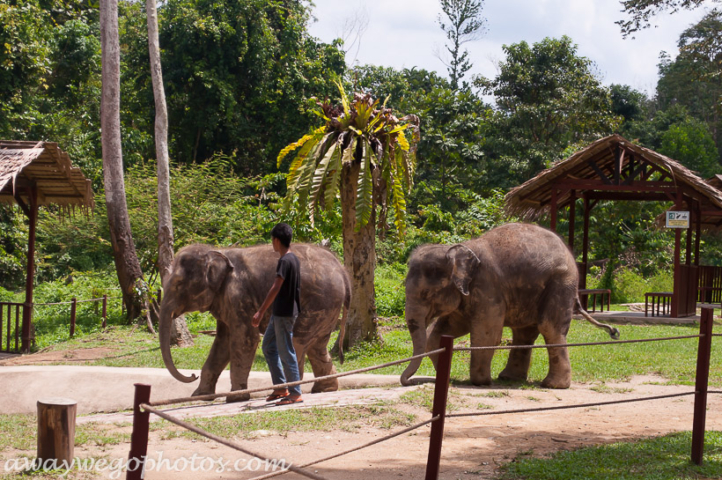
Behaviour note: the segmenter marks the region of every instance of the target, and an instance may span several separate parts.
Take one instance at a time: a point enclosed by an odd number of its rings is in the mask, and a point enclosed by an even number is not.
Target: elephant
[[[607,330],[613,339],[619,339],[619,331],[611,326],[599,323],[582,309],[578,296],[578,272],[575,260],[568,247],[556,233],[535,225],[520,223],[510,223],[492,229],[480,237],[455,245],[426,245],[416,248],[410,257],[406,279],[406,322],[412,340],[414,356],[438,349],[442,335],[457,337],[470,334],[471,347],[498,346],[501,342],[503,326],[511,327],[513,345],[533,345],[540,333],[547,344],[565,344],[575,306],[585,318],[596,326]],[[569,388],[571,381],[571,366],[566,346],[548,348],[549,370],[541,385],[546,388]],[[531,358],[531,349],[511,349],[505,369],[499,375],[500,379],[523,381],[527,379]],[[491,367],[494,350],[472,350],[470,368],[471,382],[475,385],[491,385]],[[401,377],[402,385],[412,385],[410,378],[417,371],[422,359],[411,360]],[[432,360],[436,368],[438,355],[433,355]]]
[[[220,374],[230,362],[231,391],[247,389],[247,380],[253,363],[261,332],[267,327],[270,317],[270,308],[257,328],[251,325],[252,318],[263,302],[274,281],[278,256],[270,245],[244,248],[215,248],[207,245],[197,244],[182,248],[175,257],[169,274],[163,284],[164,293],[160,307],[159,338],[164,364],[173,377],[188,384],[198,379],[196,375],[187,376],[179,372],[173,362],[170,347],[170,327],[173,319],[187,312],[210,312],[217,321],[217,332],[208,356],[202,368],[199,385],[192,396],[213,394]],[[339,313],[344,309],[340,325],[343,337],[351,293],[350,282],[346,271],[333,253],[323,247],[295,242],[291,248],[299,259],[301,270],[301,311],[294,325],[293,343],[297,354],[300,375],[303,379],[305,354],[309,358],[315,377],[330,375],[336,372],[327,348],[330,336],[339,322]],[[312,392],[337,391],[338,379],[325,379],[314,383]],[[248,400],[250,395],[246,393],[227,397],[227,402]]]

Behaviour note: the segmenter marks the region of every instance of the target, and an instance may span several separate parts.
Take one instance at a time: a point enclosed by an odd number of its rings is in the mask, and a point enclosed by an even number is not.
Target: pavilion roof
[[[511,190],[505,197],[507,214],[517,216],[527,220],[533,220],[549,212],[555,184],[568,180],[580,183],[586,180],[599,180],[601,175],[613,175],[615,164],[619,158],[618,147],[621,151],[621,164],[618,170],[630,172],[634,165],[629,162],[643,161],[667,175],[671,186],[683,186],[684,191],[699,201],[704,210],[722,210],[722,191],[698,176],[680,163],[655,151],[634,144],[617,134],[597,140],[568,158],[560,161],[523,184]],[[556,203],[560,209],[569,204],[572,198],[570,191],[561,191]],[[624,187],[626,192],[635,192],[635,186],[644,182],[631,182]],[[707,218],[703,216],[703,224],[717,224],[721,217]],[[639,196],[644,196],[640,187]],[[722,177],[716,180],[722,182]],[[590,186],[589,190],[595,189]]]
[[[0,141],[0,203],[14,203],[16,196],[27,197],[27,186],[35,184],[38,192],[38,205],[56,205],[69,208],[79,207],[83,209],[92,209],[94,205],[94,197],[90,181],[83,174],[80,168],[72,166],[68,154],[59,148],[57,143],[49,142],[19,141]]]

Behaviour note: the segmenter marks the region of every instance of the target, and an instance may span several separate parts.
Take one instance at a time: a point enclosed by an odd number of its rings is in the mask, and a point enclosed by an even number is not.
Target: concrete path
[[[218,400],[214,403],[179,406],[166,406],[158,408],[180,420],[191,418],[207,418],[221,416],[227,416],[264,411],[278,411],[290,409],[309,409],[315,407],[339,407],[353,405],[369,405],[376,404],[381,401],[395,401],[404,393],[415,387],[401,387],[385,388],[374,387],[314,394],[303,394],[303,403],[281,406],[277,406],[275,402],[267,403],[264,398],[254,398],[247,402],[231,403],[221,403],[223,399]],[[133,417],[132,411],[106,414],[96,414],[78,417],[76,423],[132,423]],[[150,415],[150,422],[163,420],[155,415]]]
[[[151,400],[157,400],[190,396],[197,386],[197,382],[185,384],[174,379],[165,369],[145,368],[127,368],[92,366],[0,366],[0,413],[36,413],[36,401],[43,397],[65,397],[78,401],[78,414],[102,412],[115,412],[132,409],[135,383],[151,384]],[[380,375],[362,374],[339,378],[339,384],[342,389],[362,388],[372,386],[399,386],[399,375]],[[249,389],[272,385],[269,372],[251,372],[249,379]],[[230,391],[230,372],[225,370],[217,383],[216,392]],[[310,392],[312,384],[302,385],[303,393]],[[200,372],[188,370],[180,370],[187,375]],[[253,394],[254,398],[265,397],[268,393]],[[308,372],[303,379],[314,377]],[[309,394],[308,398],[316,397]]]

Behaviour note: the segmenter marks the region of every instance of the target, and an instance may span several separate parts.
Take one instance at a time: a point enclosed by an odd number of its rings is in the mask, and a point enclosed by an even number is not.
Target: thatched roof
[[[79,167],[73,167],[67,153],[60,149],[56,143],[48,142],[0,141],[0,203],[15,203],[15,195],[27,198],[27,187],[34,184],[38,192],[38,205],[57,205],[70,208],[77,207],[88,209],[94,207],[94,198],[90,180],[86,179]]]
[[[596,141],[565,160],[560,161],[550,168],[541,172],[534,178],[511,190],[505,197],[507,214],[517,216],[527,220],[532,220],[549,213],[553,190],[559,182],[568,181],[600,180],[600,173],[611,175],[614,171],[620,148],[622,154],[621,171],[630,171],[634,166],[630,162],[651,164],[650,168],[656,168],[666,179],[670,187],[682,186],[687,196],[692,196],[701,203],[703,210],[722,211],[722,192],[678,162],[654,151],[634,144],[619,135],[612,135]],[[639,187],[636,191],[634,187],[644,182],[632,182],[622,188],[626,192],[639,195],[639,200],[643,200],[646,193]],[[571,196],[569,191],[562,191],[557,198],[557,204],[560,209],[570,203]],[[717,217],[714,221],[710,218],[703,218],[703,223],[716,223],[721,219]]]

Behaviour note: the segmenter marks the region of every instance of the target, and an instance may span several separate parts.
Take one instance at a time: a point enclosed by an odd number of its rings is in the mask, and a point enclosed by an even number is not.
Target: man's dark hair
[[[271,234],[272,238],[277,238],[281,243],[281,244],[287,248],[289,247],[293,236],[293,230],[288,224],[284,223],[279,223],[272,229]]]

